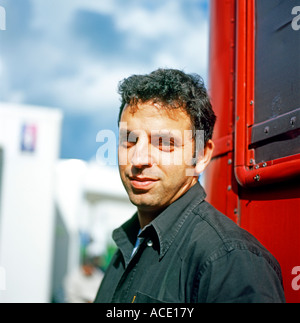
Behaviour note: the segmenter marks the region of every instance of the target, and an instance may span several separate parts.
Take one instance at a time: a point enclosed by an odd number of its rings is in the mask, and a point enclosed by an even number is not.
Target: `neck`
[[[138,217],[141,229],[142,229],[147,225],[153,221],[163,210],[154,210],[148,211],[150,210],[144,210],[138,209]]]
[[[197,178],[193,178],[191,182],[180,189],[170,202],[170,203],[164,206],[160,206],[159,208],[138,208],[138,216],[141,229],[142,229],[151,222],[165,209],[171,204],[176,201],[176,200],[187,192],[192,186],[196,184],[198,180]]]

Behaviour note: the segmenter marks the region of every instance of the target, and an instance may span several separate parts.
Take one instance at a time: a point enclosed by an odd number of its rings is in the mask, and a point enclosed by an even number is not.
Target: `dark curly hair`
[[[191,118],[194,134],[196,130],[204,130],[205,144],[212,138],[213,130],[216,119],[202,78],[196,74],[187,74],[182,71],[174,69],[159,69],[149,74],[143,75],[133,75],[120,82],[119,87],[119,93],[121,96],[121,103],[119,117],[120,122],[122,112],[126,104],[135,106],[140,102],[144,103],[150,101],[154,103],[159,103],[164,107],[174,109],[184,109]]]

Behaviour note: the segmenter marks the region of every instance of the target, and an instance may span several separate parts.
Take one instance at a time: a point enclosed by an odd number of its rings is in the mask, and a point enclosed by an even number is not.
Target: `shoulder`
[[[249,260],[257,259],[260,263],[262,259],[276,272],[278,276],[281,276],[281,272],[280,267],[277,261],[271,253],[251,234],[242,228],[207,202],[203,201],[196,206],[193,210],[190,221],[190,236],[189,243],[193,245],[191,246],[199,251],[195,254],[199,254],[198,264],[203,270],[213,262],[225,256],[245,259],[245,255],[248,255]]]
[[[284,298],[280,265],[270,252],[252,235],[221,213],[208,203],[204,201],[194,208],[190,218],[190,225],[187,251],[185,255],[185,262],[193,270],[195,275],[194,285],[194,295],[196,301],[217,302],[229,301],[236,302],[283,302]]]

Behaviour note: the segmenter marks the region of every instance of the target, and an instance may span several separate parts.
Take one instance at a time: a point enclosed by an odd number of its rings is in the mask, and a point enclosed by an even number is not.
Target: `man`
[[[171,69],[160,69],[148,75],[133,75],[121,83],[119,89],[122,99],[119,119],[120,123],[119,168],[122,181],[132,203],[137,206],[137,214],[112,234],[118,249],[108,269],[98,292],[95,302],[113,302],[122,303],[137,302],[148,303],[171,302],[180,303],[209,302],[285,302],[280,267],[276,260],[256,239],[210,205],[205,200],[205,193],[198,181],[199,176],[210,162],[214,146],[211,138],[216,117],[213,112],[206,90],[200,77]]]
[[[83,261],[79,268],[76,268],[67,275],[64,281],[65,301],[68,303],[91,303],[93,302],[98,289],[99,285],[103,278],[103,272],[98,268],[96,263],[97,259],[95,257],[85,256]]]

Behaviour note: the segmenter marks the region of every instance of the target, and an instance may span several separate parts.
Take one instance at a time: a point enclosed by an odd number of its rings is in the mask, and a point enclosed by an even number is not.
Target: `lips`
[[[129,177],[131,184],[134,188],[142,190],[147,190],[151,188],[158,180],[158,179],[146,177],[133,176],[135,177]]]

